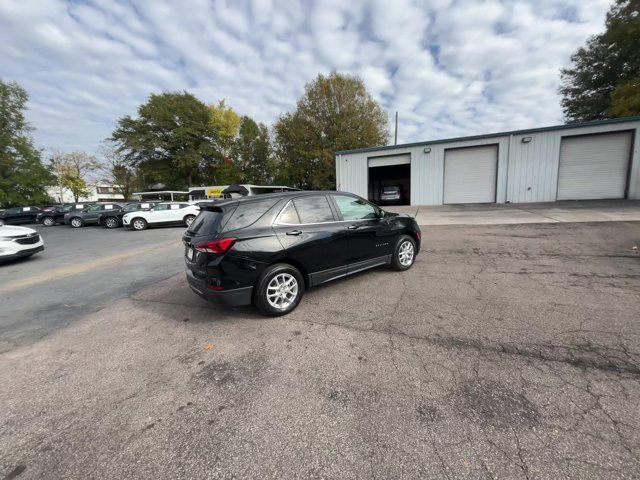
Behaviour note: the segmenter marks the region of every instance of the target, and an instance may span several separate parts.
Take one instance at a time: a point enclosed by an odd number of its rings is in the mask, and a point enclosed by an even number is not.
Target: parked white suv
[[[0,262],[22,257],[28,257],[40,251],[44,250],[44,242],[38,233],[34,230],[30,228],[16,226],[0,225]]]
[[[161,226],[189,226],[199,212],[199,206],[184,202],[163,202],[148,210],[132,212],[128,213],[123,216],[123,226],[126,228],[132,228],[135,230],[143,230],[148,227]]]

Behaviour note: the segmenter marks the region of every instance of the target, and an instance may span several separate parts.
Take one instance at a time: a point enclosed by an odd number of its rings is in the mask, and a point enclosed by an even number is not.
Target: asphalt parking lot
[[[66,226],[44,227],[40,225],[27,225],[39,231],[45,242],[45,251],[27,259],[0,265],[0,297],[2,301],[2,311],[0,315],[0,352],[38,339],[84,315],[100,309],[118,299],[128,296],[131,292],[182,271],[184,264],[179,252],[181,248],[180,238],[183,228],[167,228],[136,232],[121,229],[109,230],[103,227],[88,227],[77,229]]]
[[[640,478],[640,252],[640,222],[604,222],[483,226],[433,226],[423,230],[423,249],[412,269],[401,274],[380,268],[309,291],[297,310],[283,318],[262,318],[251,308],[224,310],[197,298],[185,285],[179,229],[150,230],[139,233],[88,228],[76,231],[62,226],[45,230],[46,253],[27,262],[0,267],[1,330],[0,377],[0,478],[589,478]]]

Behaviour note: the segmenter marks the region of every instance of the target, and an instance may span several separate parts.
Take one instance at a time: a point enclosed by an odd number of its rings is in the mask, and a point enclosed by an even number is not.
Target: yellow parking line
[[[149,246],[142,249],[134,250],[124,253],[97,258],[98,259],[83,262],[79,264],[62,267],[51,270],[23,279],[8,283],[0,288],[0,294],[4,294],[14,292],[18,290],[38,284],[82,273],[102,267],[115,265],[133,257],[155,253],[159,251],[173,247],[181,243],[180,241],[173,241],[169,243]]]

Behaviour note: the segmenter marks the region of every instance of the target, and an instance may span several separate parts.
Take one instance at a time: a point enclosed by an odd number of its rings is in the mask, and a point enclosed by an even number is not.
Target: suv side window
[[[99,211],[103,209],[103,205],[93,205],[89,207],[88,207],[87,211],[92,212],[94,212]]]
[[[301,223],[322,223],[335,221],[332,211],[327,198],[323,195],[312,195],[294,199],[293,202],[298,213]]]
[[[159,204],[158,206],[157,204],[154,208],[155,211],[162,211],[169,210],[171,205],[169,204]]]
[[[232,216],[227,223],[224,229],[226,232],[236,230],[247,227],[255,223],[260,218],[275,204],[275,200],[269,198],[268,200],[254,201],[239,204]]]
[[[361,199],[349,196],[339,195],[334,195],[333,197],[345,221],[346,220],[358,220],[373,219],[377,218],[377,213],[375,208],[370,204]]]
[[[278,218],[278,223],[285,224],[300,224],[300,220],[296,209],[293,202],[289,202],[285,207],[280,214]]]

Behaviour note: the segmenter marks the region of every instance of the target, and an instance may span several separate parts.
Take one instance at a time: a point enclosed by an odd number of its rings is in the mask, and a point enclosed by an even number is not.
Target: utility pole
[[[398,111],[396,111],[395,114],[395,130],[394,145],[397,145],[398,131]]]

